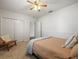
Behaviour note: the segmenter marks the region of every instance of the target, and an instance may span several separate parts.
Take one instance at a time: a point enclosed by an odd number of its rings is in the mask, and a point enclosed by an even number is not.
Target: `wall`
[[[78,31],[78,14],[77,13],[78,13],[78,6],[77,6],[77,3],[66,7],[61,9],[53,12],[53,13],[51,13],[49,15],[47,15],[39,19],[37,24],[38,26],[37,26],[37,35],[40,36],[40,30],[42,30],[42,36],[57,36],[57,37],[68,38],[71,34]],[[40,27],[40,23],[42,27],[42,29],[40,29],[41,27]],[[42,23],[42,24],[41,23]],[[39,29],[40,29],[40,30]]]
[[[33,18],[23,14],[20,14],[20,13],[15,13],[15,12],[7,11],[7,10],[2,10],[0,9],[0,35],[9,34],[13,38],[17,40],[26,40],[30,35],[34,35],[34,33],[33,32],[35,32],[33,31],[33,28],[31,28],[30,26],[34,27],[31,24],[33,24],[32,22],[33,22]],[[30,34],[30,33],[32,33]],[[31,23],[31,24],[30,23]],[[7,28],[6,28],[7,27]],[[31,30],[30,30],[31,29]]]

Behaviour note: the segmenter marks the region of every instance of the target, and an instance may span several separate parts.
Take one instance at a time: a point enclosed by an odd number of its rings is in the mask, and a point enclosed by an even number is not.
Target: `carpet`
[[[26,53],[27,47],[26,49],[27,45],[28,42],[18,42],[16,46],[11,47],[9,51],[5,50],[0,50],[0,59],[37,59],[35,57],[30,55],[26,55]]]

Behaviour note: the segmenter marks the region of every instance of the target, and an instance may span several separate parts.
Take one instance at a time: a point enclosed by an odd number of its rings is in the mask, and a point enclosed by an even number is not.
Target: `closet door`
[[[15,20],[15,39],[21,41],[23,40],[23,36],[24,32],[23,22],[20,20]]]
[[[27,26],[26,22],[25,22],[21,20],[17,20],[16,18],[16,20],[9,18],[4,17],[2,18],[1,19],[1,23],[0,21],[1,25],[1,28],[0,26],[1,31],[1,35],[8,35],[13,39],[17,39],[15,40],[21,41],[25,39],[26,39],[26,35],[27,37],[26,33],[27,35],[26,31],[27,31],[26,27],[27,29],[26,24]]]
[[[5,18],[1,18],[1,35],[9,35],[13,40],[14,38],[14,31],[15,33],[14,28],[14,20],[12,19]]]

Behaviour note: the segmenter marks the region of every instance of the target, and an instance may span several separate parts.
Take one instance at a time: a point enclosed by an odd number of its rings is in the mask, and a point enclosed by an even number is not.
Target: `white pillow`
[[[73,34],[69,37],[65,43],[66,44],[61,47],[66,47],[73,39],[76,34],[75,33]]]
[[[77,40],[75,36],[70,43],[65,47],[68,48],[72,48],[77,42]]]

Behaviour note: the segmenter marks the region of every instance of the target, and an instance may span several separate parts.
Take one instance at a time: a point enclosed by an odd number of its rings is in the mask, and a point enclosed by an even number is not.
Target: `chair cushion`
[[[4,40],[6,42],[13,40],[8,36],[10,35],[4,35],[0,37],[3,39],[1,40]]]
[[[0,37],[0,44],[1,46],[4,42]]]

